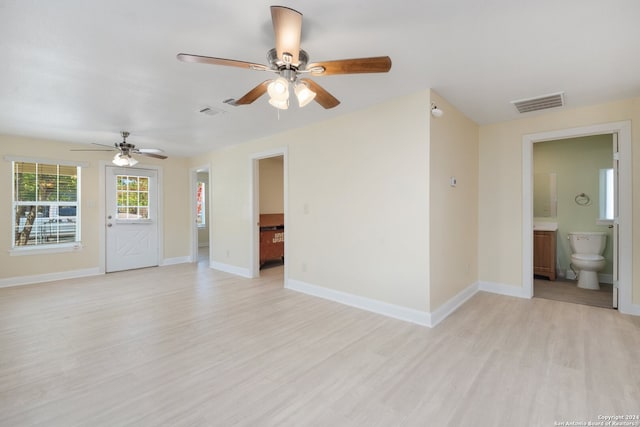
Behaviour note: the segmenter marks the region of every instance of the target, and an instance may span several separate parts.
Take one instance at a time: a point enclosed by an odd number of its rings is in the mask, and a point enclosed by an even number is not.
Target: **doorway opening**
[[[523,285],[526,294],[530,297],[534,296],[534,234],[535,230],[534,215],[534,158],[533,151],[535,143],[598,135],[609,135],[613,138],[617,138],[618,154],[614,156],[617,169],[617,203],[615,217],[612,221],[612,237],[611,248],[614,253],[611,271],[612,297],[611,306],[616,307],[623,313],[633,312],[631,297],[632,274],[631,253],[632,242],[631,177],[631,126],[629,121],[624,121],[527,135],[523,136],[523,227],[522,231],[523,251],[522,259]],[[598,203],[599,194],[591,195],[574,188],[575,196],[569,203],[580,204]],[[569,246],[568,242],[562,241],[563,245]],[[568,231],[583,231],[581,230],[564,230]]]
[[[252,214],[251,277],[258,277],[263,275],[276,276],[283,275],[285,282],[287,275],[286,261],[288,249],[287,204],[288,197],[287,174],[287,150],[283,148],[257,154],[251,157],[252,185]]]
[[[533,205],[534,233],[533,267],[534,271],[533,296],[542,298],[608,308],[613,308],[613,269],[617,264],[616,237],[613,232],[615,197],[613,174],[604,172],[613,172],[616,134],[603,134],[536,142],[533,147]],[[584,253],[589,252],[589,257],[599,261],[589,261],[585,267],[594,266],[591,272],[581,271],[582,255],[572,255],[577,252]]]
[[[203,166],[191,169],[191,199],[192,237],[191,262],[201,264],[208,267],[210,263],[210,211],[211,189],[210,170],[208,166]]]

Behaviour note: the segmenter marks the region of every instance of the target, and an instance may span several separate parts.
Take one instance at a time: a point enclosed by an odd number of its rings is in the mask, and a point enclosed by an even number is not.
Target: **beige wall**
[[[640,131],[636,128],[640,120],[640,98],[636,98],[582,108],[558,111],[513,121],[484,126],[480,127],[480,163],[479,176],[480,180],[479,225],[479,280],[520,287],[522,282],[522,135],[627,120],[632,120],[633,189],[636,196],[640,185]],[[633,304],[640,304],[640,263],[640,197],[633,197],[633,266]]]
[[[265,214],[284,213],[284,195],[283,156],[277,156],[259,160],[259,182],[260,188],[259,201],[260,213]]]
[[[110,160],[113,154],[102,152],[77,152],[69,150],[80,146],[73,144],[14,136],[0,135],[0,200],[3,207],[0,211],[0,223],[9,228],[11,221],[11,183],[12,177],[11,162],[4,160],[4,156],[19,156],[50,160],[53,162],[62,160],[86,162],[90,165],[81,171],[81,213],[82,217],[81,230],[83,249],[79,251],[41,255],[32,255],[10,256],[9,251],[12,235],[7,227],[0,234],[0,274],[0,279],[5,279],[98,268],[100,264],[99,213],[99,166],[101,160]],[[164,240],[172,243],[164,245],[164,258],[188,257],[189,253],[189,239],[184,237],[189,235],[189,215],[188,211],[189,201],[188,193],[183,190],[189,186],[186,160],[182,159],[170,159],[163,161],[152,159],[140,159],[142,165],[149,164],[162,165],[164,178]]]
[[[440,118],[431,117],[430,148],[430,231],[429,235],[430,255],[430,290],[431,312],[477,281],[478,275],[477,263],[478,255],[478,179],[479,127],[433,91],[431,100],[446,113]],[[455,187],[450,186],[450,180],[454,176],[457,182]]]
[[[429,92],[420,92],[302,129],[295,130],[192,159],[194,165],[210,161],[213,185],[212,217],[214,261],[245,269],[250,268],[250,156],[277,147],[288,147],[288,266],[290,279],[423,311],[428,310],[428,186]]]

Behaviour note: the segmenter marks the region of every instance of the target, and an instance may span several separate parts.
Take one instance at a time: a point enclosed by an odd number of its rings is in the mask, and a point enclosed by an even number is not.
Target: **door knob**
[[[112,223],[108,223],[107,226],[108,227],[112,227]]]

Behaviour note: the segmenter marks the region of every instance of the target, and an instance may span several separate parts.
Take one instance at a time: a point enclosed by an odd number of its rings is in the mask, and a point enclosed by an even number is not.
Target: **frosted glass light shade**
[[[137,160],[133,158],[128,155],[122,155],[121,153],[117,153],[114,157],[112,161],[112,163],[118,166],[133,166],[137,164],[138,162]]]
[[[283,100],[288,99],[289,95],[288,85],[289,86],[287,79],[280,77],[268,84],[267,90],[270,97],[275,100]]]
[[[312,91],[303,83],[296,83],[294,90],[300,107],[304,107],[316,98],[316,93]]]
[[[289,99],[279,100],[272,98],[269,100],[269,104],[279,109],[285,110],[288,109],[289,103]]]

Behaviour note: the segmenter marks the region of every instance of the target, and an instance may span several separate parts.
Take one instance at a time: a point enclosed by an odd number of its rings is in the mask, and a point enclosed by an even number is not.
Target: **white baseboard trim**
[[[479,290],[492,293],[503,295],[529,299],[532,297],[527,294],[524,288],[520,286],[510,285],[492,282],[479,281]]]
[[[239,276],[247,278],[252,278],[251,274],[250,269],[235,266],[214,261],[210,262],[210,268],[228,273]]]
[[[0,279],[0,288],[25,285],[61,280],[100,275],[101,274],[105,274],[97,267],[95,268],[49,273],[37,275],[16,277],[10,278]]]
[[[161,261],[160,266],[165,266],[192,262],[191,257],[189,256],[182,256],[184,257],[180,257],[166,258]]]
[[[285,286],[286,288],[339,303],[390,317],[424,326],[432,326],[430,313],[379,301],[372,299],[327,288],[314,285],[293,279],[289,279]]]
[[[430,326],[434,327],[454,312],[479,291],[479,282],[475,282],[460,292],[452,298],[443,304],[434,311],[431,312],[431,322]]]

